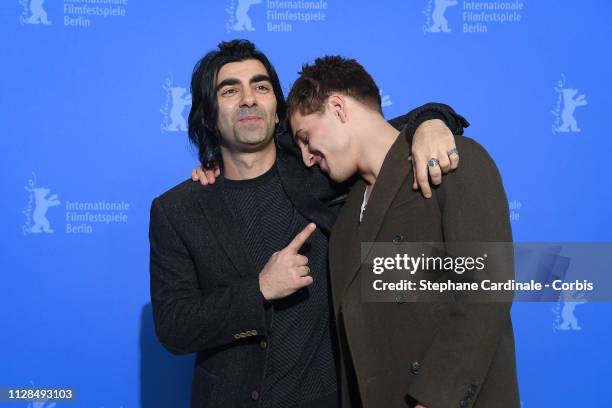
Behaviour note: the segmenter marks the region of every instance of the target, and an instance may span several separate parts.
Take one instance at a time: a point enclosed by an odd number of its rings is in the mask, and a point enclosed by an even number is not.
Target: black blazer
[[[192,385],[192,407],[226,407],[253,406],[254,391],[260,392],[267,344],[266,343],[269,317],[259,287],[258,274],[247,261],[241,237],[222,198],[223,179],[221,177],[215,184],[205,187],[189,179],[154,200],[151,208],[150,247],[151,296],[156,332],[162,344],[170,351],[177,354],[197,352]],[[333,222],[333,213],[322,203],[303,191],[308,182],[308,172],[292,157],[285,155],[276,161],[283,186],[297,208],[322,228],[329,230]]]
[[[176,354],[197,353],[192,384],[191,406],[195,408],[254,406],[258,398],[255,392],[260,390],[263,377],[269,316],[259,289],[258,271],[254,271],[246,258],[241,238],[222,197],[223,177],[214,184],[204,187],[200,183],[187,180],[154,199],[151,206],[149,238],[150,242],[150,289],[156,334],[164,347]],[[282,185],[298,211],[328,234],[333,226],[337,212],[349,185],[335,185],[316,169],[308,169],[302,164],[300,154],[288,133],[278,135],[278,152],[277,165]],[[394,120],[397,127],[407,123],[414,127],[422,121],[435,116],[438,108],[448,115],[453,110],[437,104],[430,104]],[[446,119],[450,127],[461,131],[464,119],[457,115],[457,119]]]

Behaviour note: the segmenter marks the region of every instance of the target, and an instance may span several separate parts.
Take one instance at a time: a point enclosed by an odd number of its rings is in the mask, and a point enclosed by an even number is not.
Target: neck
[[[245,180],[255,178],[265,173],[272,168],[276,159],[276,151],[274,139],[263,150],[254,152],[246,152],[234,150],[221,146],[221,153],[223,161],[223,170],[225,178],[233,180]]]
[[[373,187],[380,172],[381,167],[388,152],[399,135],[399,131],[387,122],[381,114],[372,113],[370,118],[362,117],[363,121],[359,127],[359,134],[357,134],[359,159],[358,164],[358,170],[361,176],[371,188]]]

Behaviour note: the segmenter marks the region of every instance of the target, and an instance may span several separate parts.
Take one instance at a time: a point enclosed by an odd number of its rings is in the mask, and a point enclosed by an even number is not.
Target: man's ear
[[[339,119],[343,124],[346,123],[348,117],[346,100],[343,96],[334,94],[336,95],[331,95],[328,99],[327,107],[333,115]]]

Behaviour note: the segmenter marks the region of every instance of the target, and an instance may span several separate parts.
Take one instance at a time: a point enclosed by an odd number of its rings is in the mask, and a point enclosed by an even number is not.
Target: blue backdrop
[[[515,241],[612,241],[609,170],[612,151],[610,115],[612,6],[609,1],[532,0],[518,1],[451,0],[370,1],[362,0],[298,1],[228,0],[221,1],[67,0],[4,0],[0,5],[2,88],[0,134],[1,228],[0,386],[60,386],[77,388],[77,402],[55,406],[102,407],[187,407],[193,356],[172,356],[160,346],[154,334],[149,296],[148,237],[149,206],[152,198],[188,177],[197,160],[187,141],[185,121],[190,105],[189,80],[194,63],[221,40],[247,37],[268,54],[287,92],[301,64],[327,53],[355,57],[369,70],[382,90],[385,114],[391,118],[428,101],[448,102],[473,123],[466,133],[482,143],[497,161],[508,195]],[[513,305],[521,395],[524,407],[611,407],[612,358],[607,343],[612,335],[610,303],[580,303],[568,309],[561,303]],[[52,404],[40,403],[31,407],[52,408]],[[567,331],[567,319],[576,319]]]

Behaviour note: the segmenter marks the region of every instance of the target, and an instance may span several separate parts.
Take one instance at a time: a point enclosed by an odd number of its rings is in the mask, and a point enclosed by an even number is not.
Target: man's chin
[[[253,152],[263,150],[273,143],[274,137],[257,136],[249,137],[246,135],[244,135],[248,137],[241,137],[239,141],[242,150]]]
[[[338,174],[334,172],[324,171],[325,174],[333,181],[337,183],[341,183],[347,180],[350,177],[346,177],[340,174]]]

